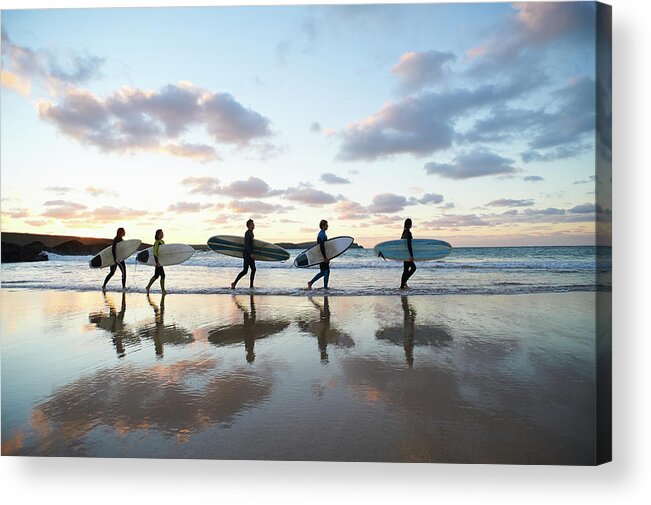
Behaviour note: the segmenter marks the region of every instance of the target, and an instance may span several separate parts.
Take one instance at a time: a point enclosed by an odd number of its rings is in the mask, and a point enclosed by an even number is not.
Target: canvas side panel
[[[612,6],[597,2],[596,33],[596,172],[595,189],[597,213],[596,234],[597,251],[596,344],[597,368],[597,449],[596,460],[598,464],[612,461],[612,287],[612,196]]]

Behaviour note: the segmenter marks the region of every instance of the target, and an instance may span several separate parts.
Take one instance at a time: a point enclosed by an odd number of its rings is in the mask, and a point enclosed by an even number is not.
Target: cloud
[[[287,199],[313,206],[318,206],[331,204],[336,202],[341,198],[319,190],[313,189],[310,185],[304,184],[298,185],[300,186],[288,188],[284,193]]]
[[[132,153],[144,151],[162,152],[203,162],[215,161],[220,158],[212,146],[188,143],[178,138],[191,128],[202,127],[216,143],[232,145],[241,148],[250,147],[252,142],[271,136],[270,121],[260,114],[241,105],[229,93],[218,93],[205,90],[186,82],[166,85],[157,92],[128,87],[124,87],[105,98],[100,97],[86,90],[75,88],[68,88],[58,103],[42,99],[38,103],[39,116],[55,125],[61,132],[85,145],[95,146],[104,152]]]
[[[63,186],[49,186],[44,188],[45,190],[49,192],[53,192],[59,194],[63,194],[68,193],[74,190],[74,188]]]
[[[50,201],[46,201],[43,205],[48,208],[41,216],[59,219],[68,219],[77,218],[82,216],[81,211],[85,211],[87,208],[85,205],[73,202],[62,200],[54,200]]]
[[[310,126],[310,131],[314,133],[317,133],[322,131],[322,128],[319,122],[312,122]]]
[[[187,177],[180,182],[184,185],[191,186],[190,192],[208,195],[221,195],[233,197],[256,198],[276,196],[284,192],[281,190],[272,190],[266,182],[259,178],[251,176],[248,179],[235,181],[225,186],[220,185],[219,180],[212,177]]]
[[[487,206],[518,207],[526,207],[534,205],[534,200],[530,199],[497,199],[499,200],[494,200],[486,204]]]
[[[368,206],[368,210],[373,213],[392,213],[402,211],[406,205],[410,205],[410,203],[406,197],[391,193],[383,193],[381,194],[374,195],[371,205]]]
[[[25,223],[31,226],[39,227],[44,226],[47,224],[49,224],[49,221],[45,220],[25,220]]]
[[[105,189],[107,188],[100,188],[92,185],[86,187],[85,190],[94,197],[105,196],[117,197],[119,195],[116,191]]]
[[[202,210],[214,207],[214,204],[203,204],[195,202],[187,202],[183,201],[173,204],[169,205],[168,210],[169,212],[182,213],[194,213],[199,212]]]
[[[433,50],[419,52],[414,51],[403,54],[400,59],[399,63],[394,66],[391,71],[398,79],[400,87],[404,92],[410,93],[440,82],[444,77],[446,69],[446,63],[456,60],[455,54],[447,52],[441,52]]]
[[[184,185],[192,186],[190,193],[196,193],[208,195],[212,195],[221,194],[221,186],[218,179],[211,177],[187,177],[180,182]]]
[[[110,206],[105,206],[94,209],[90,212],[89,219],[90,220],[96,223],[110,223],[123,221],[127,221],[132,219],[150,215],[150,212],[143,210],[139,210],[123,207],[119,208]]]
[[[440,92],[429,91],[415,96],[409,96],[387,104],[378,112],[364,119],[354,122],[341,132],[342,143],[336,159],[348,161],[364,160],[369,161],[401,154],[411,154],[415,156],[423,156],[451,147],[456,136],[455,121],[464,114],[488,106],[493,106],[522,95],[540,84],[539,75],[532,74],[508,84],[499,85],[487,84],[470,90],[456,88]]]
[[[283,213],[294,209],[294,207],[268,203],[256,200],[238,200],[236,201],[232,201],[227,205],[232,211],[241,214],[262,214]]]
[[[460,214],[447,214],[439,218],[423,222],[420,225],[424,228],[447,229],[465,227],[490,226],[489,222],[474,214],[458,215]]]
[[[323,173],[320,178],[321,181],[327,184],[350,184],[351,182],[350,180],[336,175],[332,173]]]
[[[578,214],[593,213],[601,210],[601,206],[597,205],[593,203],[584,203],[568,209],[568,212]]]
[[[29,94],[31,85],[30,80],[37,79],[49,85],[59,87],[87,82],[99,76],[105,59],[97,56],[87,54],[83,55],[70,51],[34,50],[25,46],[21,46],[12,42],[7,33],[2,31],[2,56],[5,61],[2,82],[3,86],[13,87],[24,94]]]
[[[472,63],[472,74],[494,74],[515,64],[538,59],[537,52],[555,42],[567,44],[569,38],[584,44],[594,43],[595,6],[589,2],[525,2],[512,4],[515,12],[507,17],[505,21],[496,26],[492,34],[479,45],[468,50],[467,55]]]
[[[502,157],[489,151],[481,150],[476,150],[469,153],[460,154],[454,159],[452,163],[444,164],[433,162],[427,163],[424,167],[428,175],[439,175],[443,177],[458,180],[487,176],[513,174],[520,170],[513,165],[513,160]]]
[[[29,80],[22,77],[18,75],[6,70],[2,70],[0,73],[0,85],[5,88],[13,90],[24,96],[29,96],[31,91],[31,84]]]
[[[367,208],[359,203],[349,200],[341,200],[334,205],[334,209],[338,214],[339,218],[345,220],[359,220],[369,217],[369,212]]]
[[[431,204],[429,203],[437,204],[442,202],[444,198],[443,195],[432,193],[426,193],[419,199],[417,201],[422,204]]]
[[[29,216],[29,211],[30,210],[22,208],[24,209],[10,209],[5,211],[3,210],[2,212],[3,216],[7,216],[13,219],[20,219],[25,218]]]
[[[543,177],[535,175],[530,175],[532,176],[527,176],[523,177],[523,180],[529,182],[537,182],[542,181],[545,179]]]
[[[578,180],[573,182],[573,185],[583,184],[590,183],[595,183],[597,179],[596,175],[590,175],[587,180]]]

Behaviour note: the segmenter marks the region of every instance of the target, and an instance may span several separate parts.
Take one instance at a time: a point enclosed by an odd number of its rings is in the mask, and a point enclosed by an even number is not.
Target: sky
[[[405,217],[414,220],[413,237],[446,239],[454,246],[531,245],[582,245],[595,243],[595,223],[610,222],[610,207],[596,203],[595,191],[611,182],[597,176],[596,165],[610,162],[610,153],[598,148],[595,126],[598,82],[610,89],[610,75],[596,76],[596,16],[594,2],[524,3],[158,8],[122,8],[7,10],[1,12],[2,46],[0,161],[2,231],[113,237],[118,226],[126,227],[128,237],[152,242],[155,229],[164,228],[167,242],[205,243],[211,235],[244,233],[247,218],[256,220],[256,238],[272,241],[314,241],[321,218],[330,221],[329,236],[350,235],[365,246],[400,237]]]

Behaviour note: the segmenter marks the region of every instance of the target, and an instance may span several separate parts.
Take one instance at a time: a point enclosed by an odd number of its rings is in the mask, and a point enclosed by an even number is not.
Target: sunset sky
[[[595,7],[592,2],[556,4],[528,3],[399,5],[21,10],[2,11],[1,165],[2,231],[112,237],[118,225],[127,228],[127,237],[152,241],[155,228],[164,228],[167,242],[205,243],[212,234],[243,234],[246,219],[256,219],[256,238],[273,241],[313,241],[321,218],[330,220],[329,236],[351,235],[364,246],[400,236],[404,218],[414,219],[414,238],[441,238],[455,245],[569,245],[594,243],[595,221],[611,210],[595,204],[595,149]]]

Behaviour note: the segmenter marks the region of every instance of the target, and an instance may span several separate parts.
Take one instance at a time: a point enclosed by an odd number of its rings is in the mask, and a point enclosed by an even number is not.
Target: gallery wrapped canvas
[[[2,258],[0,306],[2,455],[320,461],[595,465],[611,460],[612,141],[611,7],[596,2],[250,6],[2,10]]]

